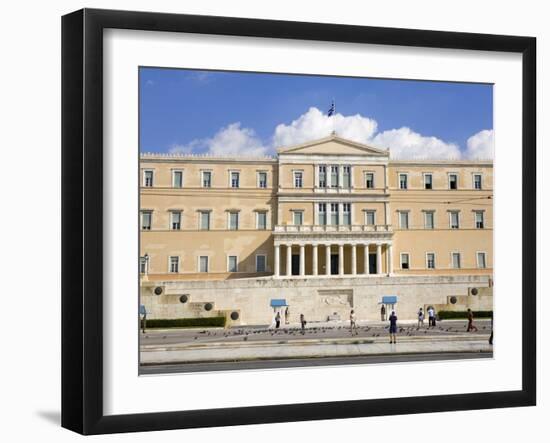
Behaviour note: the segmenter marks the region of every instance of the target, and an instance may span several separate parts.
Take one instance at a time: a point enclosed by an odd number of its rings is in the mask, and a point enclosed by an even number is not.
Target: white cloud
[[[215,156],[263,156],[267,154],[267,147],[263,146],[261,141],[252,129],[248,128],[242,128],[240,123],[236,122],[222,128],[211,138],[196,139],[185,145],[180,145],[174,144],[170,149],[170,153],[188,154],[194,152],[200,151]]]
[[[483,130],[468,139],[466,151],[461,151],[459,145],[430,136],[420,134],[407,127],[377,132],[377,124],[376,120],[358,114],[349,116],[339,114],[329,117],[318,109],[313,107],[289,124],[282,123],[276,126],[269,144],[265,144],[251,128],[242,127],[240,122],[232,123],[220,129],[213,137],[196,139],[185,145],[173,144],[169,152],[185,154],[200,152],[218,156],[263,156],[273,153],[274,148],[294,145],[326,137],[333,131],[343,138],[385,149],[389,148],[391,157],[395,159],[492,159],[493,143],[493,130]]]
[[[377,134],[372,140],[374,146],[386,148],[390,147],[390,157],[397,159],[457,159],[461,158],[461,152],[459,146],[453,143],[449,143],[432,136],[424,136],[411,130],[408,126],[403,128],[388,130]]]
[[[470,137],[467,141],[467,148],[465,153],[465,157],[469,159],[493,159],[494,151],[494,130],[483,130]]]
[[[281,147],[294,145],[322,138],[330,135],[333,130],[341,137],[363,143],[367,142],[377,130],[377,121],[357,114],[352,116],[344,116],[338,113],[331,117],[329,117],[313,106],[305,113],[288,125],[284,124],[279,124],[275,129],[272,139],[272,143],[274,147]]]

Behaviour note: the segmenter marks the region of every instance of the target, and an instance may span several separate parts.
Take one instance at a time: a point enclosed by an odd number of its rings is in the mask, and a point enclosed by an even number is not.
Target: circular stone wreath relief
[[[237,320],[239,317],[239,313],[235,311],[233,311],[230,316],[232,320]]]
[[[476,288],[472,288],[471,290],[471,294],[475,296],[476,295],[478,294],[478,289]]]
[[[159,287],[155,287],[154,292],[157,295],[161,295],[163,291],[162,287],[158,286]]]
[[[180,302],[182,303],[186,303],[188,300],[188,296],[184,294],[185,295],[182,295],[179,299]]]
[[[456,304],[457,302],[457,298],[456,296],[452,296],[450,299],[450,303],[452,304]]]
[[[204,309],[207,311],[208,311],[212,310],[213,306],[212,303],[207,303],[204,305]]]

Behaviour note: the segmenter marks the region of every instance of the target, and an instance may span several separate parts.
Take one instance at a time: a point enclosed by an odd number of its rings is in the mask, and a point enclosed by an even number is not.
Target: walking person
[[[281,317],[280,312],[277,312],[276,316],[275,317],[276,329],[279,329],[281,320]]]
[[[304,314],[300,314],[301,332],[303,334],[305,334],[305,330],[306,324],[308,322],[306,322]]]
[[[351,335],[353,335],[355,331],[355,335],[358,335],[356,323],[356,317],[354,311],[355,310],[351,310],[350,315],[350,331]]]
[[[384,303],[381,308],[381,312],[380,310],[381,316],[381,321],[386,321],[386,309]]]
[[[435,313],[433,308],[431,305],[428,309],[428,314],[429,324],[428,329],[433,326],[434,321],[434,317]]]
[[[473,323],[474,316],[473,313],[469,307],[467,310],[468,325],[467,328],[467,332],[469,332],[475,330],[476,333],[478,331],[478,329]]]
[[[390,339],[390,345],[393,341],[394,345],[396,343],[397,323],[397,317],[394,310],[393,312],[392,310],[390,317],[389,316],[390,325],[389,329]]]
[[[436,328],[437,314],[435,310],[436,309],[433,309],[433,312],[432,327]]]
[[[493,345],[493,314],[492,311],[490,316],[491,324],[491,333],[489,339],[489,344],[492,345]]]
[[[424,323],[424,314],[423,309],[421,306],[418,312],[418,328],[423,327]]]

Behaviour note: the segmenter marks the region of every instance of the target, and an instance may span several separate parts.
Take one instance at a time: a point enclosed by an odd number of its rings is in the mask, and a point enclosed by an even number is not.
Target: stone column
[[[382,272],[382,261],[381,248],[381,244],[377,244],[376,246],[377,250],[377,274],[381,274]]]
[[[357,273],[357,259],[356,248],[357,250],[356,244],[352,244],[352,259],[351,257],[352,263],[352,275],[356,275]]]
[[[364,274],[367,275],[369,274],[369,244],[365,244],[364,247]]]
[[[280,273],[280,246],[278,243],[276,246],[275,244],[274,264],[274,273],[275,277],[279,277]]]
[[[304,276],[305,274],[305,245],[301,243],[300,247],[299,272],[300,276]]]
[[[391,275],[393,272],[393,255],[392,244],[388,243],[387,246],[387,271],[388,275]]]
[[[318,245],[314,243],[313,248],[312,267],[312,272],[314,276],[318,275]]]
[[[325,246],[325,258],[326,264],[325,275],[329,276],[331,273],[331,246],[332,245],[328,244],[326,245]]]
[[[289,279],[290,278],[292,274],[292,266],[291,268],[292,262],[292,244],[287,244],[286,247],[287,260],[286,261],[286,275]]]
[[[344,246],[345,245],[341,244],[339,246],[338,244],[339,251],[339,255],[338,253],[339,259],[339,275],[342,276],[344,275]]]

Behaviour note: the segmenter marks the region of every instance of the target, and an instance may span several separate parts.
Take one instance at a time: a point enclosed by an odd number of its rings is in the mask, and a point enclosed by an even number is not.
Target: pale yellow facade
[[[491,275],[493,259],[492,161],[397,161],[389,159],[389,152],[342,139],[333,135],[324,139],[280,150],[275,158],[224,158],[146,154],[141,156],[140,227],[140,271],[151,280],[213,280],[258,277],[289,278],[335,276],[367,277],[373,275]]]

